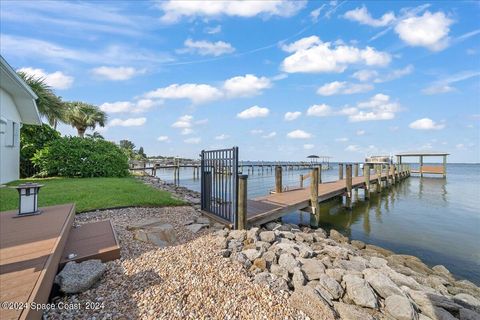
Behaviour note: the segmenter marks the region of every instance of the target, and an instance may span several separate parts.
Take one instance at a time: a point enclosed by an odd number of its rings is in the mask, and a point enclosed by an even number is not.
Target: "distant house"
[[[19,179],[20,145],[20,128],[22,124],[28,124],[41,125],[42,123],[35,101],[38,98],[28,85],[22,80],[5,60],[1,55],[0,58],[0,131],[0,184],[2,184]]]

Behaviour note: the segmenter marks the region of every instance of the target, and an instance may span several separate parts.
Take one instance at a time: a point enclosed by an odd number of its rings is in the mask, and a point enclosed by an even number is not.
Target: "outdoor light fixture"
[[[19,211],[17,217],[25,216],[36,215],[40,214],[41,212],[38,208],[38,195],[39,189],[44,185],[33,183],[26,183],[13,187],[18,190],[19,196]]]

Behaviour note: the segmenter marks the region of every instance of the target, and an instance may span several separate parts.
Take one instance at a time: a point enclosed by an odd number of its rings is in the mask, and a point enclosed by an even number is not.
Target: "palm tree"
[[[85,135],[89,138],[96,139],[100,139],[104,140],[103,134],[102,136],[99,132],[96,131],[94,132],[91,134],[89,134]]]
[[[71,124],[71,126],[77,129],[78,135],[80,137],[84,137],[85,132],[88,128],[95,129],[97,125],[104,127],[107,119],[106,113],[102,111],[96,106],[92,105],[82,102],[66,102],[67,110],[65,119],[67,123]]]
[[[56,129],[58,121],[64,122],[65,111],[65,107],[62,102],[60,97],[56,96],[50,86],[47,85],[44,78],[33,76],[35,75],[30,75],[23,72],[18,72],[18,75],[27,83],[37,96],[38,98],[36,102],[39,113],[46,118],[50,125]]]

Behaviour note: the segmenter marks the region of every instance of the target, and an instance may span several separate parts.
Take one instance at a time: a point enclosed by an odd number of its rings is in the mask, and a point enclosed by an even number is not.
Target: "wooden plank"
[[[0,212],[0,281],[2,285],[0,296],[2,301],[6,301],[46,303],[52,286],[53,280],[58,268],[58,263],[74,219],[75,211],[73,204],[64,205],[42,208],[42,215],[14,218],[17,211]],[[34,310],[2,310],[0,312],[0,319],[40,319],[42,313]]]

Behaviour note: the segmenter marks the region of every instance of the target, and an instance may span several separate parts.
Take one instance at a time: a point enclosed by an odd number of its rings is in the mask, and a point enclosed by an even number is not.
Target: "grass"
[[[132,177],[126,177],[124,178],[60,178],[38,179],[23,179],[8,184],[8,186],[12,186],[27,182],[35,182],[45,185],[40,189],[39,196],[39,206],[48,206],[69,203],[76,203],[76,213],[100,209],[133,206],[149,207],[166,206],[173,206],[185,204],[180,200],[174,199],[168,192],[159,190],[147,185]],[[18,193],[16,189],[8,188],[0,188],[0,211],[18,209]]]

